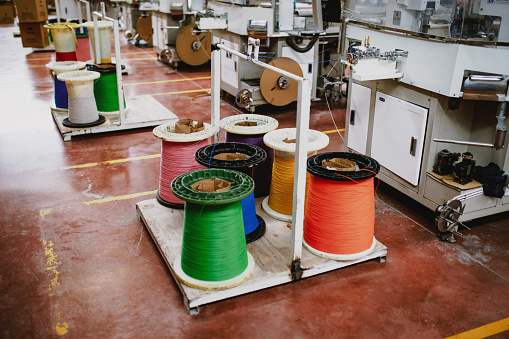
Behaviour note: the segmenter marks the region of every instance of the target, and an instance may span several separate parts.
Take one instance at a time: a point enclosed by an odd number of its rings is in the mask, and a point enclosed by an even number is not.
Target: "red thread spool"
[[[56,52],[56,61],[77,61],[77,55],[76,51],[71,51],[73,52]]]
[[[374,159],[358,154],[339,152],[330,152],[314,155],[308,159],[308,171],[311,175],[308,189],[305,209],[304,232],[304,245],[311,253],[325,258],[337,260],[352,260],[361,258],[371,253],[376,245],[374,234],[375,211],[374,204],[374,178],[381,167]],[[323,161],[329,162],[334,159],[345,159],[357,163],[357,169],[352,171],[334,170],[323,166]]]
[[[200,148],[209,144],[209,138],[214,134],[214,130],[210,124],[204,124],[204,129],[198,132],[186,134],[179,133],[175,133],[175,122],[158,126],[153,130],[153,134],[158,138],[162,140],[161,153],[160,172],[159,189],[156,197],[159,203],[167,207],[180,209],[184,208],[184,201],[176,197],[171,190],[171,182],[179,175],[192,171],[206,168],[195,161],[195,152]]]

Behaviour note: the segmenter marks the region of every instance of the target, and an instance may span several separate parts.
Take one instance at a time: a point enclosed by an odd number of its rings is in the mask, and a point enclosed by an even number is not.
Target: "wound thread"
[[[203,140],[191,142],[173,142],[162,140],[160,171],[159,194],[160,198],[173,204],[178,204],[183,207],[184,202],[173,194],[171,187],[171,182],[179,175],[192,171],[207,168],[201,165],[195,160],[194,155],[197,150],[202,147],[208,145],[208,139],[203,139]]]
[[[76,51],[72,51],[70,52],[56,52],[56,61],[78,61]]]
[[[375,160],[363,155],[345,152],[331,152],[314,155],[307,160],[307,169],[310,174],[307,198],[305,207],[304,234],[303,244],[311,253],[323,257],[336,260],[354,260],[370,254],[374,249],[376,242],[374,237],[375,215],[375,201],[376,189],[374,185],[374,178],[379,171],[381,165]]]
[[[272,172],[274,157],[274,150],[263,143],[263,136],[266,134],[248,135],[244,135],[226,132],[225,139],[226,142],[235,142],[253,145],[260,147],[267,153],[267,158],[263,163],[254,168],[253,173],[253,179],[255,182],[254,198],[266,196],[270,193],[270,186],[272,178]]]
[[[55,105],[57,108],[64,109],[68,109],[68,96],[65,82],[57,79],[57,74],[54,74],[54,91]]]
[[[293,207],[294,170],[295,162],[294,154],[283,156],[275,155],[272,173],[272,177],[268,202],[269,207],[279,213],[286,215],[292,215]],[[309,181],[309,175],[307,172],[306,177],[306,193]]]
[[[95,100],[93,96],[87,97],[68,97],[69,120],[71,123],[78,124],[84,124],[91,123],[99,119],[98,111],[97,109]]]

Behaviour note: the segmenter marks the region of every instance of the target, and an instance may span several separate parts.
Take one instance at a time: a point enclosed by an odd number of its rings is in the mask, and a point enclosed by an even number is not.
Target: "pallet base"
[[[225,299],[287,283],[292,281],[290,269],[291,247],[291,227],[289,223],[276,220],[264,213],[260,206],[262,198],[256,198],[257,212],[266,222],[266,232],[264,236],[256,241],[247,245],[248,252],[252,255],[255,261],[255,270],[253,276],[243,284],[226,290],[216,291],[210,291],[195,289],[182,284],[178,279],[175,273],[174,263],[176,258],[180,256],[182,240],[183,222],[184,211],[168,208],[161,205],[154,198],[136,203],[137,212],[153,239],[183,295],[184,303],[190,314],[197,314],[200,306]],[[380,262],[386,261],[387,248],[375,239],[376,244],[372,253],[360,259],[348,261],[338,261],[321,258],[303,250],[301,261],[301,265],[303,269],[302,278],[308,277],[378,258]]]
[[[123,124],[121,124],[119,114],[100,114],[105,116],[106,120],[103,124],[96,126],[84,128],[70,128],[63,125],[63,120],[68,117],[68,112],[64,112],[57,110],[52,110],[52,115],[62,136],[65,141],[70,141],[73,136],[108,132],[155,126],[165,123],[173,122],[179,120],[176,115],[165,107],[150,95],[144,95],[126,98],[126,102],[129,108],[125,113],[125,119]]]

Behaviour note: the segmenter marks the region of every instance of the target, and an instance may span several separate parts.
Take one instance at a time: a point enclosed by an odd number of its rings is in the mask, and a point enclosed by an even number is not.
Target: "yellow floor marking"
[[[206,89],[191,90],[181,91],[173,92],[161,93],[151,94],[151,96],[166,95],[177,94],[190,93],[210,91],[210,88]]]
[[[143,60],[149,60],[154,59],[152,60],[156,60],[158,59],[154,56],[155,57],[139,58],[128,58],[121,60],[124,61],[128,61]]]
[[[148,82],[130,83],[126,83],[122,84],[125,86],[136,85],[155,84],[160,83],[164,83],[179,82],[186,81],[201,80],[208,79],[212,78],[209,76],[205,76],[207,77],[188,78],[178,79],[168,80],[154,81]]]
[[[143,196],[156,194],[158,190],[153,190],[155,191],[152,191],[137,193],[120,196],[107,198],[99,199],[86,202],[82,203],[88,205],[95,204],[109,202],[114,201],[125,200]]]
[[[55,210],[59,210],[68,209],[75,207],[79,205],[86,205],[88,206],[93,204],[97,204],[115,201],[125,200],[149,195],[154,195],[157,193],[157,189],[153,191],[150,191],[131,194],[124,195],[120,196],[105,198],[98,199],[84,202],[75,203],[71,205],[66,206],[62,206],[54,208],[42,209],[39,211],[41,219],[44,220],[47,215],[51,212]]]
[[[46,270],[51,278],[50,282],[48,286],[48,292],[50,297],[55,297],[59,294],[59,290],[61,285],[59,278],[60,273],[57,269],[60,264],[57,259],[57,255],[54,249],[54,243],[51,241],[43,241],[45,257],[46,257]],[[67,334],[69,324],[66,322],[62,322],[63,315],[61,311],[59,311],[59,304],[54,304],[55,312],[54,317],[57,323],[53,328],[59,336]]]
[[[322,131],[322,133],[328,134],[332,133],[341,132],[345,131],[344,127],[343,129],[335,130]]]
[[[143,156],[128,158],[112,160],[110,160],[101,162],[89,163],[78,165],[50,169],[47,171],[56,170],[64,170],[75,169],[91,167],[108,164],[124,163],[125,162],[142,160],[154,158],[160,158],[162,154],[154,154],[150,155]]]
[[[156,53],[154,52],[129,52],[127,53],[121,53],[121,55],[127,55],[140,54],[144,54],[153,55]]]
[[[56,324],[55,330],[57,331],[58,335],[65,335],[68,331],[68,324],[69,323],[65,322],[61,324],[59,323]]]
[[[121,56],[126,55],[144,54],[153,55],[154,51],[153,53],[149,52],[129,52],[127,53],[121,53]],[[49,57],[45,57],[41,58],[29,58],[25,59],[28,61],[41,60],[50,60],[53,58]],[[155,59],[155,54],[154,57]]]
[[[509,318],[506,318],[480,327],[446,338],[447,339],[456,339],[479,338],[485,338],[509,330]]]

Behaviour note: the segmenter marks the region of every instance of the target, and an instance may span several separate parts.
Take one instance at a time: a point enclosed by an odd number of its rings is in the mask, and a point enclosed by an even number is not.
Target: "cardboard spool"
[[[189,25],[182,30],[179,34],[176,41],[176,48],[179,58],[185,63],[192,66],[199,66],[205,63],[210,59],[211,49],[211,43],[212,37],[210,32],[203,31],[198,34],[194,33],[198,29],[197,25]]]
[[[280,74],[268,69],[264,69],[260,78],[260,88],[263,98],[270,104],[277,106],[285,106],[297,99],[298,93],[298,82],[294,80],[286,78]],[[283,57],[272,61],[268,64],[275,67],[276,67],[301,77],[304,75],[299,64],[290,58]]]
[[[215,192],[215,193],[228,191],[230,188],[230,183],[224,180],[213,178],[215,179],[205,179],[197,182],[189,186],[197,192],[211,192],[209,193]]]

